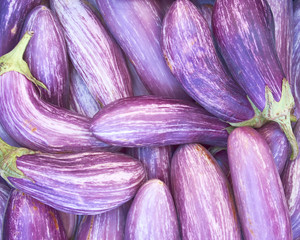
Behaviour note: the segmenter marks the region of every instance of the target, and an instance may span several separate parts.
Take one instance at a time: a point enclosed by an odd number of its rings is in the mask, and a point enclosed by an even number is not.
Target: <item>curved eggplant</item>
[[[292,53],[293,51],[292,58],[292,85],[293,83],[292,89],[294,89],[295,107],[295,114],[299,119],[300,115],[300,1],[298,0],[297,0],[293,2],[294,15],[293,18],[293,25],[294,29],[293,36],[293,48]]]
[[[162,22],[164,10],[157,0],[122,1],[116,0],[97,0],[100,11],[110,31],[134,66],[137,72],[149,93],[165,97],[176,98],[189,98],[182,88],[179,82],[173,76],[164,59],[162,52],[160,43]]]
[[[228,125],[211,115],[202,108],[191,102],[179,99],[171,99],[154,96],[137,96],[118,100],[106,106],[98,113],[93,117],[90,129],[94,136],[109,144],[125,147],[164,146],[181,144],[195,142],[199,142],[216,146],[226,146],[228,134],[226,130]]]
[[[75,68],[85,82],[95,100],[103,105],[107,104],[121,98],[132,96],[131,82],[130,77],[122,51],[103,26],[97,16],[92,10],[84,1],[76,0],[69,1],[61,0],[51,0],[51,7],[57,15],[63,28],[70,58]]]
[[[60,217],[62,224],[63,227],[66,234],[66,238],[69,239],[73,239],[73,237],[76,231],[77,226],[78,216],[73,214],[66,213],[64,212],[58,211],[58,213]]]
[[[171,178],[172,190],[179,218],[183,240],[194,239],[218,239],[229,240],[241,239],[241,234],[234,204],[233,198],[229,184],[223,172],[209,152],[202,146],[198,144],[190,144],[179,147],[174,154],[171,163]]]
[[[4,216],[5,212],[9,197],[11,190],[11,188],[7,186],[7,184],[3,182],[0,182],[0,239],[2,239],[3,233],[3,228]]]
[[[161,181],[157,179],[152,179],[145,183],[139,190],[136,195],[128,213],[126,221],[125,234],[124,240],[154,239],[160,239],[179,240],[180,238],[179,229],[176,211],[172,196],[167,186]]]
[[[240,86],[244,89],[249,98],[262,114],[265,119],[277,122],[285,133],[292,147],[292,154],[291,159],[295,159],[299,151],[295,137],[292,130],[290,119],[290,115],[294,105],[294,100],[289,83],[286,79],[278,57],[276,52],[273,31],[274,24],[271,10],[266,0],[219,0],[214,4],[213,17],[213,31],[221,52],[231,73]]]
[[[98,151],[105,147],[109,147],[95,138],[89,130],[90,124],[90,119],[79,115],[70,111],[47,103],[41,99],[35,90],[33,84],[27,79],[30,79],[36,83],[42,85],[32,77],[26,64],[22,59],[23,52],[31,36],[25,33],[24,37],[13,51],[8,54],[3,56],[0,60],[3,64],[0,70],[0,112],[1,110],[0,122],[9,135],[19,144],[28,148],[45,152],[69,152]],[[17,67],[11,67],[11,63],[17,64]]]
[[[22,27],[23,24],[27,15],[32,9],[40,4],[42,0],[1,0],[0,3],[0,56],[1,56],[11,51],[18,43]]]
[[[75,239],[78,240],[124,240],[125,217],[124,212],[122,207],[120,207],[98,215],[88,216],[84,216],[79,226]]]
[[[230,135],[228,141],[228,151],[229,163],[235,199],[245,239],[264,239],[291,240],[292,236],[290,218],[282,184],[270,149],[267,143],[259,133],[250,127],[242,127],[234,130]]]
[[[3,229],[3,233],[4,239],[11,239],[26,240],[30,239],[34,240],[43,239],[50,239],[65,240],[66,236],[58,212],[54,209],[23,193],[17,190],[13,190],[10,195],[8,202],[7,207],[5,214]]]
[[[68,108],[69,88],[69,70],[66,44],[64,38],[62,29],[51,10],[44,6],[38,6],[31,11],[28,15],[22,31],[22,36],[29,31],[33,31],[34,35],[28,45],[24,55],[24,60],[27,62],[31,72],[36,78],[47,86],[47,89],[41,89],[41,95],[43,99],[58,106]]]

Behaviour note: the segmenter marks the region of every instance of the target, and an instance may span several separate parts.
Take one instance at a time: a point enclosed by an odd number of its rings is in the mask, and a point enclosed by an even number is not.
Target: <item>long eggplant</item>
[[[229,240],[241,239],[241,234],[233,199],[228,181],[216,161],[204,147],[198,144],[190,144],[179,147],[174,154],[171,163],[171,177],[172,191],[179,218],[183,240],[192,239],[218,239]]]
[[[294,86],[291,88],[294,89],[295,107],[295,114],[299,119],[300,115],[300,1],[298,0],[297,0],[293,2],[293,10],[294,14],[293,19],[293,35],[292,66],[292,83]]]
[[[290,218],[282,184],[270,149],[267,143],[259,133],[250,127],[242,127],[234,130],[230,135],[228,141],[228,151],[229,163],[233,187],[233,189],[244,237],[248,240],[253,239],[270,240],[268,239],[285,240],[292,240],[292,235]]]
[[[28,15],[22,31],[22,36],[29,31],[33,31],[34,35],[28,45],[24,55],[24,59],[28,64],[30,70],[34,77],[46,85],[48,89],[41,89],[41,95],[43,99],[58,106],[68,108],[69,88],[69,70],[66,44],[64,38],[62,29],[51,10],[44,6],[38,6],[31,11]]]
[[[124,240],[125,220],[126,220],[122,206],[112,210],[98,215],[88,216],[84,216],[79,226],[75,239],[78,240]]]
[[[60,217],[67,239],[73,239],[74,236],[77,228],[78,216],[78,215],[66,213],[64,212],[58,211],[58,213]]]
[[[130,77],[122,51],[103,26],[97,16],[92,10],[84,1],[76,0],[69,1],[63,0],[51,0],[51,7],[57,15],[63,27],[69,55],[73,65],[85,82],[95,100],[103,105],[105,105],[120,98],[132,96],[131,82]]]
[[[116,0],[97,0],[98,5],[102,15],[110,31],[134,66],[137,72],[148,91],[152,94],[172,98],[188,98],[188,97],[177,80],[173,76],[164,59],[162,52],[160,43],[162,22],[164,10],[157,0],[122,1]]]
[[[125,147],[163,146],[197,142],[218,146],[226,146],[228,134],[226,130],[228,125],[211,115],[199,106],[186,100],[176,99],[171,99],[155,96],[137,96],[118,100],[106,106],[98,113],[93,117],[90,130],[100,140],[109,144]]]
[[[3,226],[4,216],[5,212],[9,197],[11,190],[11,189],[6,183],[2,182],[0,182],[0,239],[2,240],[3,232]]]
[[[8,202],[7,208],[5,214],[3,229],[3,235],[4,239],[13,239],[24,240],[33,239],[31,240],[48,239],[65,240],[67,239],[63,228],[61,220],[59,216],[58,211],[50,207],[27,195],[22,192],[17,190],[13,190],[10,195]]]
[[[145,171],[141,162],[129,156],[118,153],[102,152],[68,153],[60,154],[40,153],[24,148],[11,147],[1,140],[0,147],[3,157],[0,162],[1,174],[11,185],[20,190],[46,204],[58,210],[69,213],[75,214],[94,215],[116,208],[132,198],[146,177]]]
[[[213,31],[221,52],[231,73],[235,79],[244,90],[252,102],[267,120],[274,121],[278,123],[286,135],[292,147],[292,154],[291,159],[295,159],[298,154],[298,150],[297,142],[293,133],[290,120],[290,115],[294,105],[294,100],[289,83],[286,79],[285,75],[276,52],[274,38],[274,23],[271,10],[266,0],[217,0],[214,6],[213,15]]]
[[[100,150],[104,147],[108,147],[108,145],[101,142],[95,138],[89,130],[90,124],[90,119],[67,110],[47,103],[41,99],[35,90],[33,84],[29,80],[33,81],[37,84],[44,85],[32,77],[29,71],[27,64],[22,60],[22,56],[31,35],[26,33],[16,48],[11,52],[3,56],[0,60],[0,110],[1,114],[0,118],[0,122],[8,134],[18,143],[23,146],[36,150],[47,152],[75,152]]]
[[[163,182],[157,179],[152,179],[145,183],[139,190],[136,195],[128,213],[126,221],[125,234],[124,240],[156,239],[180,240],[179,228],[176,211],[173,199],[169,189]]]

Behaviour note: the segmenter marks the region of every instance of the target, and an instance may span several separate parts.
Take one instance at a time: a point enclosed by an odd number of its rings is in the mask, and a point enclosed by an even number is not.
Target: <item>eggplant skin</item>
[[[25,194],[22,192],[17,190],[13,190],[10,195],[7,206],[5,214],[3,230],[3,235],[4,239],[11,239],[26,240],[30,239],[34,240],[43,239],[50,239],[65,240],[67,239],[63,228],[61,220],[58,214],[57,210],[54,209]]]
[[[191,102],[179,99],[172,99],[155,96],[137,96],[118,100],[106,106],[97,114],[93,117],[90,130],[96,137],[102,141],[112,145],[127,147],[161,146],[182,144],[193,142],[200,142],[217,146],[225,146],[227,142],[227,138],[228,134],[226,130],[227,124],[219,120],[215,117],[211,115],[202,108]]]
[[[74,214],[95,215],[115,208],[130,200],[144,181],[147,176],[141,162],[128,156],[121,154],[106,152],[85,152],[87,153],[69,154],[42,154],[24,155],[17,158],[17,168],[25,174],[26,178],[20,178],[8,177],[8,180],[17,188],[44,203],[58,210]]]
[[[5,181],[0,181],[0,239],[4,239],[2,238],[3,234],[3,228],[4,216],[6,209],[6,208],[10,194],[11,190],[12,189],[8,186],[7,185]],[[2,178],[1,180],[3,180]]]
[[[129,210],[126,221],[125,234],[124,240],[154,239],[160,239],[179,240],[180,238],[179,229],[176,211],[172,196],[167,186],[161,181],[157,179],[152,179],[147,182],[139,189]]]
[[[266,240],[273,239],[292,240],[291,224],[288,209],[280,176],[278,172],[270,149],[267,143],[261,135],[255,130],[249,127],[242,127],[234,130],[230,135],[228,141],[228,153],[232,184],[240,221],[245,239],[257,239]]]
[[[293,39],[292,70],[292,84],[293,94],[295,101],[295,114],[299,119],[300,115],[300,1],[298,0],[297,0],[293,2],[294,15],[293,20],[294,33],[293,31]]]

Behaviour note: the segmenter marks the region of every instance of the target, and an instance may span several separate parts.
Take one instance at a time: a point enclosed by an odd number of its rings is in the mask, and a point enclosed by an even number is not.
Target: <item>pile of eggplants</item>
[[[300,133],[300,0],[92,0],[0,0],[0,239],[72,239],[133,240],[148,239],[269,240],[273,239],[292,240],[300,239],[300,157],[299,153]]]

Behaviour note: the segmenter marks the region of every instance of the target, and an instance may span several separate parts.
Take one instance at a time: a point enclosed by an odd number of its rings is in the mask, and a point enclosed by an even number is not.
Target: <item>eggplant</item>
[[[5,183],[1,181],[0,184],[0,239],[2,239],[3,233],[3,228],[4,216],[7,204],[11,190],[11,188]]]
[[[219,0],[214,4],[213,15],[213,32],[221,52],[233,77],[244,90],[249,98],[261,113],[264,118],[270,121],[274,121],[278,123],[284,132],[292,147],[292,154],[291,159],[295,159],[298,154],[298,150],[297,142],[293,133],[290,121],[291,110],[294,108],[294,100],[289,83],[287,80],[276,52],[273,32],[274,23],[271,10],[266,0]]]
[[[213,5],[211,4],[198,4],[200,5],[196,5],[199,10],[201,14],[207,22],[211,31],[212,31],[212,17]]]
[[[163,56],[160,43],[162,23],[165,9],[160,3],[160,1],[154,0],[124,1],[114,0],[97,0],[100,11],[110,31],[134,66],[139,76],[150,94],[173,98],[182,98],[187,99],[189,98],[171,72],[166,63]]]
[[[239,216],[245,239],[263,239],[267,240],[271,239],[284,240],[288,240],[292,239],[291,224],[287,205],[282,184],[270,149],[267,143],[259,133],[250,127],[242,127],[234,130],[230,135],[228,141],[228,156],[234,194]]]
[[[215,149],[210,150],[210,151],[213,156],[224,173],[227,178],[230,179],[230,172],[228,159],[228,155],[226,149],[221,148],[216,151],[213,150]]]
[[[33,31],[34,35],[28,45],[24,55],[24,59],[28,64],[30,70],[33,75],[36,78],[47,86],[47,90],[43,89],[40,90],[42,98],[48,102],[50,102],[58,106],[68,108],[69,88],[69,70],[66,44],[64,38],[62,29],[59,23],[50,9],[44,6],[38,6],[31,11],[28,15],[22,31],[22,36],[29,31]]]
[[[120,207],[98,215],[88,216],[84,216],[78,228],[77,234],[75,238],[77,240],[99,240],[97,239],[106,240],[124,240],[125,217],[124,212],[122,207]]]
[[[34,240],[43,239],[52,239],[63,240],[67,239],[58,212],[54,209],[25,194],[22,192],[17,190],[13,190],[10,195],[5,213],[4,223],[3,228],[3,235],[4,239],[13,239],[26,240],[30,239]]]
[[[42,0],[1,0],[0,3],[0,56],[1,56],[11,51],[15,47],[19,40],[19,36],[21,32],[23,24],[27,15],[32,9],[40,4]]]
[[[66,234],[66,238],[69,239],[73,239],[74,235],[76,231],[77,227],[78,216],[73,214],[66,213],[64,212],[58,211],[58,213],[62,223],[62,225]]]
[[[204,147],[198,144],[187,144],[179,147],[174,154],[171,163],[171,179],[172,191],[180,223],[183,240],[192,239],[220,239],[227,240],[241,239],[241,234],[230,186],[224,174],[216,161]]]
[[[179,240],[180,238],[179,229],[176,211],[172,196],[167,186],[161,181],[157,179],[152,179],[145,183],[139,190],[136,195],[128,213],[126,221],[125,234],[124,240],[154,239],[160,239]]]
[[[131,82],[130,77],[122,51],[103,26],[97,16],[89,6],[84,1],[76,0],[69,1],[61,0],[51,0],[51,9],[53,9],[58,17],[60,22],[63,27],[69,55],[74,67],[85,82],[95,100],[103,105],[107,104],[121,98],[132,96]]]
[[[292,89],[294,89],[294,93],[293,91],[295,102],[295,114],[299,119],[300,115],[300,1],[298,0],[297,0],[293,2],[294,17],[293,15],[293,35],[292,66],[292,85],[293,83]]]
[[[12,146],[19,147],[21,146],[15,141],[15,140],[10,137],[4,129],[0,123],[0,138],[2,139],[10,145]]]
[[[226,146],[228,134],[226,129],[229,125],[206,112],[204,109],[193,103],[182,99],[172,99],[155,96],[139,96],[120,99],[106,106],[92,118],[90,130],[98,139],[111,145],[115,145],[125,147],[132,147],[161,146],[174,145],[194,142],[198,142],[218,146]]]
[[[129,156],[120,153],[102,152],[68,153],[56,154],[36,152],[25,148],[21,148],[11,147],[1,140],[0,143],[0,150],[3,154],[3,158],[0,162],[0,166],[3,178],[16,188],[44,203],[58,210],[68,213],[74,214],[95,215],[115,208],[130,200],[144,181],[146,176],[145,171],[141,162]]]
[[[42,100],[35,90],[33,84],[28,80],[32,80],[35,84],[44,85],[32,77],[27,65],[22,59],[22,56],[27,44],[31,37],[30,33],[26,33],[16,48],[11,52],[0,58],[0,65],[3,64],[0,70],[0,109],[1,113],[0,122],[6,131],[15,141],[21,145],[31,149],[47,152],[69,152],[98,151],[109,146],[96,139],[89,130],[91,119],[62,108],[49,104]]]
[[[268,123],[261,128],[257,130],[264,138],[267,142],[270,148],[279,174],[281,174],[285,166],[287,160],[290,153],[290,149],[288,141],[286,137],[282,131],[281,130],[278,124],[274,122],[270,122],[272,123]]]

